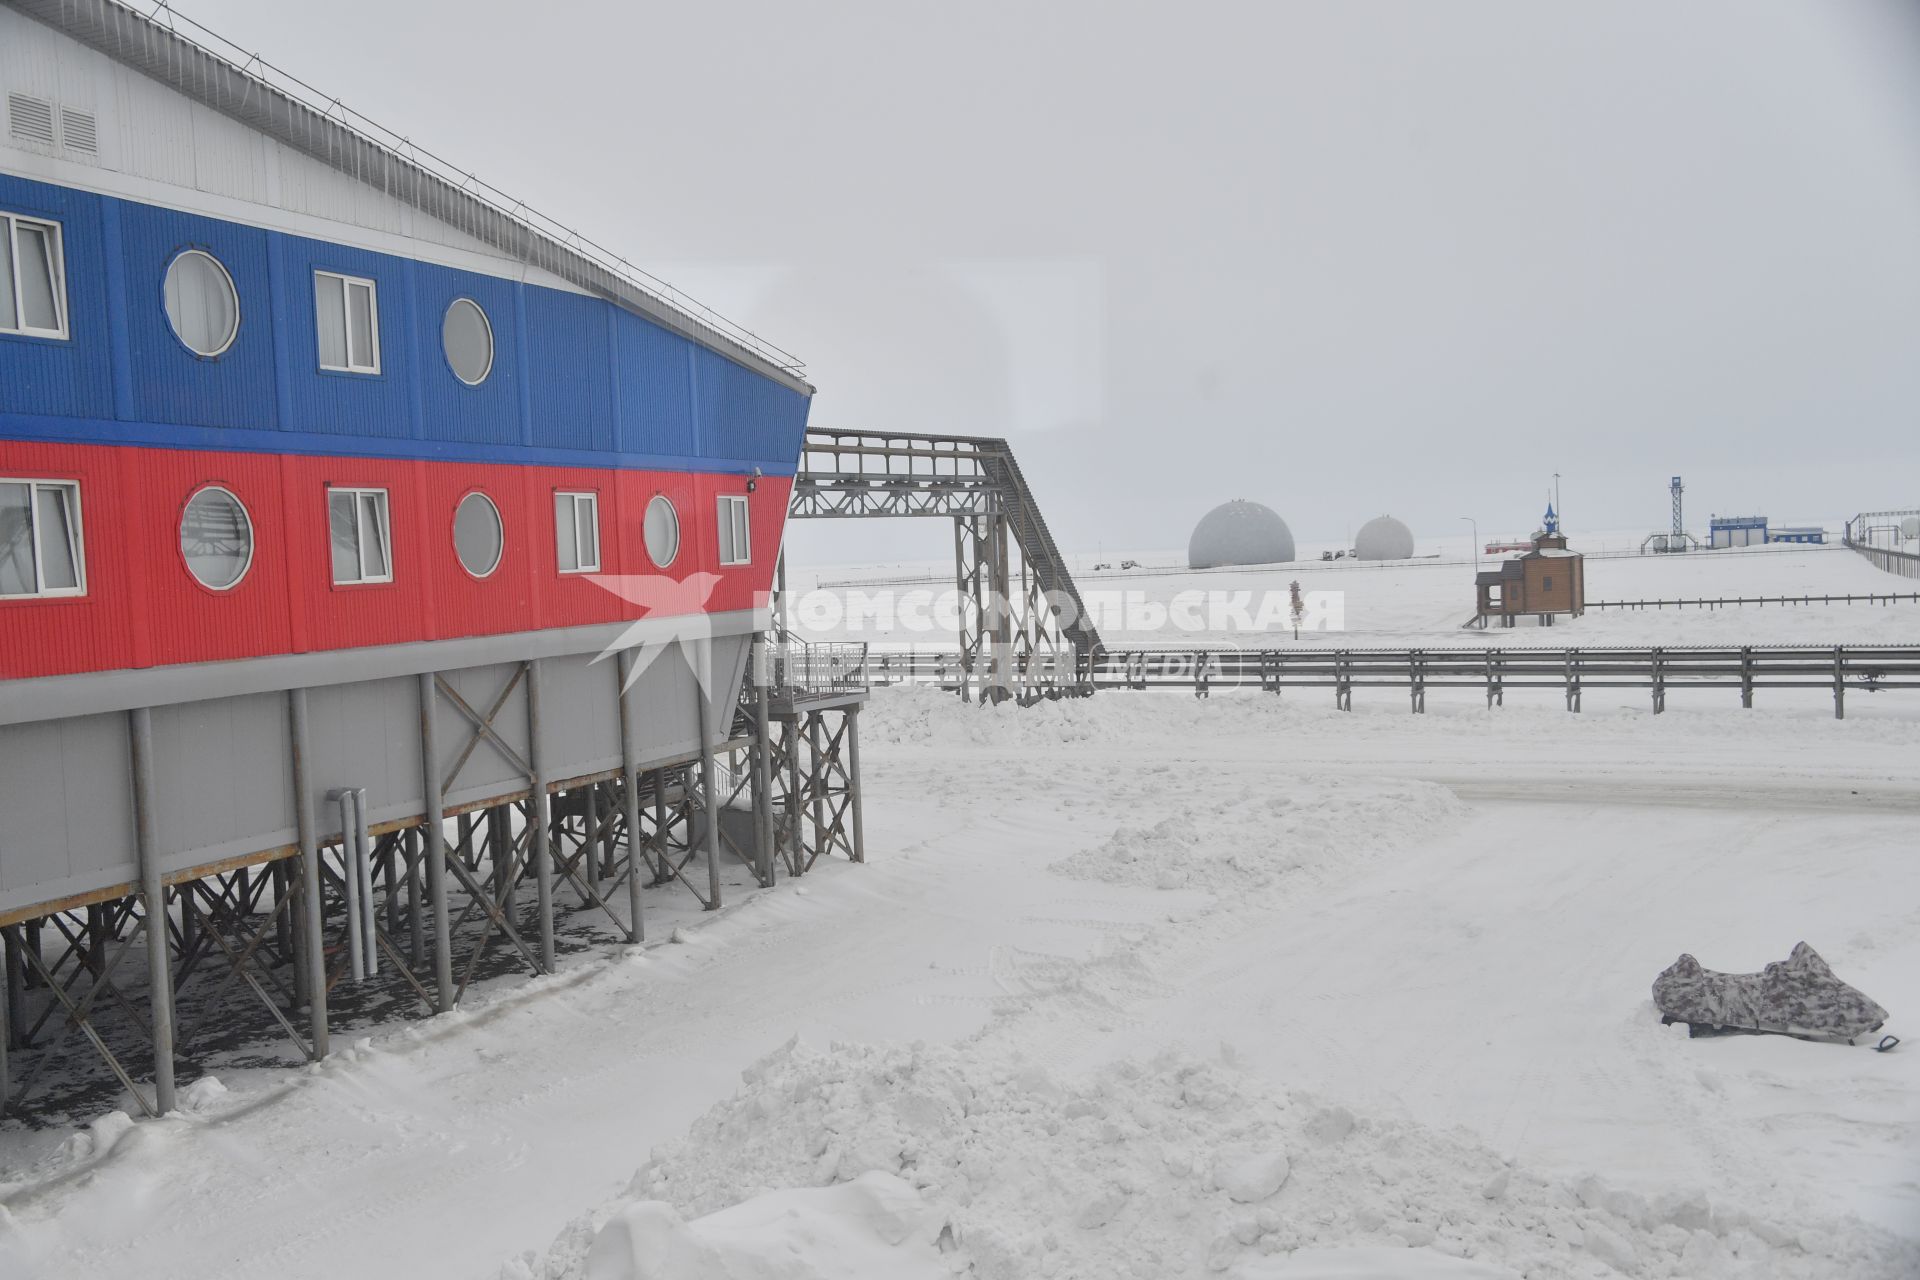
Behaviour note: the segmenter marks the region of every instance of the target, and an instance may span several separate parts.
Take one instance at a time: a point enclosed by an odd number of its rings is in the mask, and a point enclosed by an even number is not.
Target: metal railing
[[[1713,609],[1749,605],[1799,606],[1866,603],[1883,605],[1904,601],[1920,601],[1920,593],[1870,593],[1864,594],[1743,597],[1585,601],[1584,608],[1589,609],[1661,610],[1668,607]]]
[[[1349,709],[1354,688],[1408,689],[1414,712],[1423,711],[1427,689],[1471,689],[1484,693],[1489,705],[1503,705],[1506,690],[1551,689],[1563,692],[1570,710],[1578,710],[1585,689],[1650,689],[1656,711],[1664,710],[1666,692],[1675,687],[1737,689],[1749,707],[1756,689],[1817,689],[1832,692],[1837,715],[1843,715],[1845,693],[1920,688],[1920,646],[1720,646],[1716,647],[1363,649],[1178,649],[1098,650],[1084,660],[1079,676],[1093,689],[1210,689],[1244,687],[1276,692],[1286,688],[1333,688],[1340,708]],[[961,675],[957,653],[882,651],[867,659],[877,685],[922,681],[956,688]]]
[[[783,632],[769,648],[769,692],[778,697],[801,699],[862,695],[869,691],[868,646],[862,642],[803,642]]]
[[[817,478],[975,483],[989,483],[982,457],[1006,450],[1004,439],[966,436],[932,436],[915,433],[895,433],[808,427],[798,471]]]
[[[1907,521],[1920,519],[1920,508],[1860,513],[1847,522],[1843,538],[1844,544],[1884,571],[1908,578],[1920,578],[1920,554],[1904,550],[1910,539],[1906,535]]]

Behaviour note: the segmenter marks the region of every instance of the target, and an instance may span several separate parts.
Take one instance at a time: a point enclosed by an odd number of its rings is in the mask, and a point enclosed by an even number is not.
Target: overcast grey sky
[[[1668,475],[1685,474],[1691,514],[1755,510],[1789,522],[1920,501],[1920,4],[1909,0],[1534,3],[1090,4],[497,3],[492,0],[185,0],[188,14],[710,300],[809,361],[816,425],[1010,435],[1060,539],[1074,549],[1179,547],[1207,507],[1236,495],[1268,502],[1306,539],[1333,537],[1386,510],[1425,533],[1525,531],[1558,470],[1574,527],[1663,526]],[[930,522],[804,526],[798,553],[813,560],[939,552],[950,532]]]

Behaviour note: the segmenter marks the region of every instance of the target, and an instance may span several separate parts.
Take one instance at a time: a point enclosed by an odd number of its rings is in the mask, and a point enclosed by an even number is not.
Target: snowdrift
[[[1303,1094],[1271,1093],[1230,1063],[1173,1056],[1117,1063],[1081,1078],[967,1046],[837,1046],[822,1052],[794,1041],[743,1072],[744,1088],[639,1169],[623,1199],[569,1225],[543,1258],[529,1255],[508,1265],[502,1280],[641,1280],[668,1274],[696,1280],[837,1277],[859,1280],[950,1274],[997,1280],[1037,1277],[1458,1277],[1570,1276],[1723,1277],[1904,1276],[1920,1271],[1920,1248],[1854,1221],[1790,1232],[1692,1192],[1651,1201],[1589,1177],[1570,1182],[1534,1176],[1467,1138],[1388,1117],[1359,1117]],[[673,1258],[684,1270],[641,1269],[628,1258]]]

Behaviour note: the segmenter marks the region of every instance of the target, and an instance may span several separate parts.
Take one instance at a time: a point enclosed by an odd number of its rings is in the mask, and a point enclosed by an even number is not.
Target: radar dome
[[[1366,561],[1408,559],[1414,555],[1414,540],[1410,529],[1402,522],[1390,516],[1382,515],[1371,520],[1361,527],[1355,539],[1354,547],[1356,558]]]
[[[1904,539],[1913,539],[1920,538],[1920,516],[1907,516],[1901,522],[1901,531]]]
[[[1201,519],[1191,535],[1189,546],[1189,566],[1196,569],[1233,565],[1248,565],[1286,562],[1294,559],[1295,547],[1292,533],[1279,515],[1263,504],[1237,499],[1218,506]]]

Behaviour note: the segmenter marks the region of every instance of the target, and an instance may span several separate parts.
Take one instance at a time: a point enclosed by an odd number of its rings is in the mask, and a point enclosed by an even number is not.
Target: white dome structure
[[[1355,558],[1368,561],[1409,559],[1414,555],[1414,540],[1410,529],[1402,522],[1390,516],[1383,515],[1370,520],[1359,530],[1354,543]]]
[[[1291,561],[1295,556],[1295,544],[1290,529],[1277,513],[1259,503],[1237,499],[1218,506],[1200,520],[1189,539],[1189,567],[1197,569],[1233,565],[1267,564]]]

